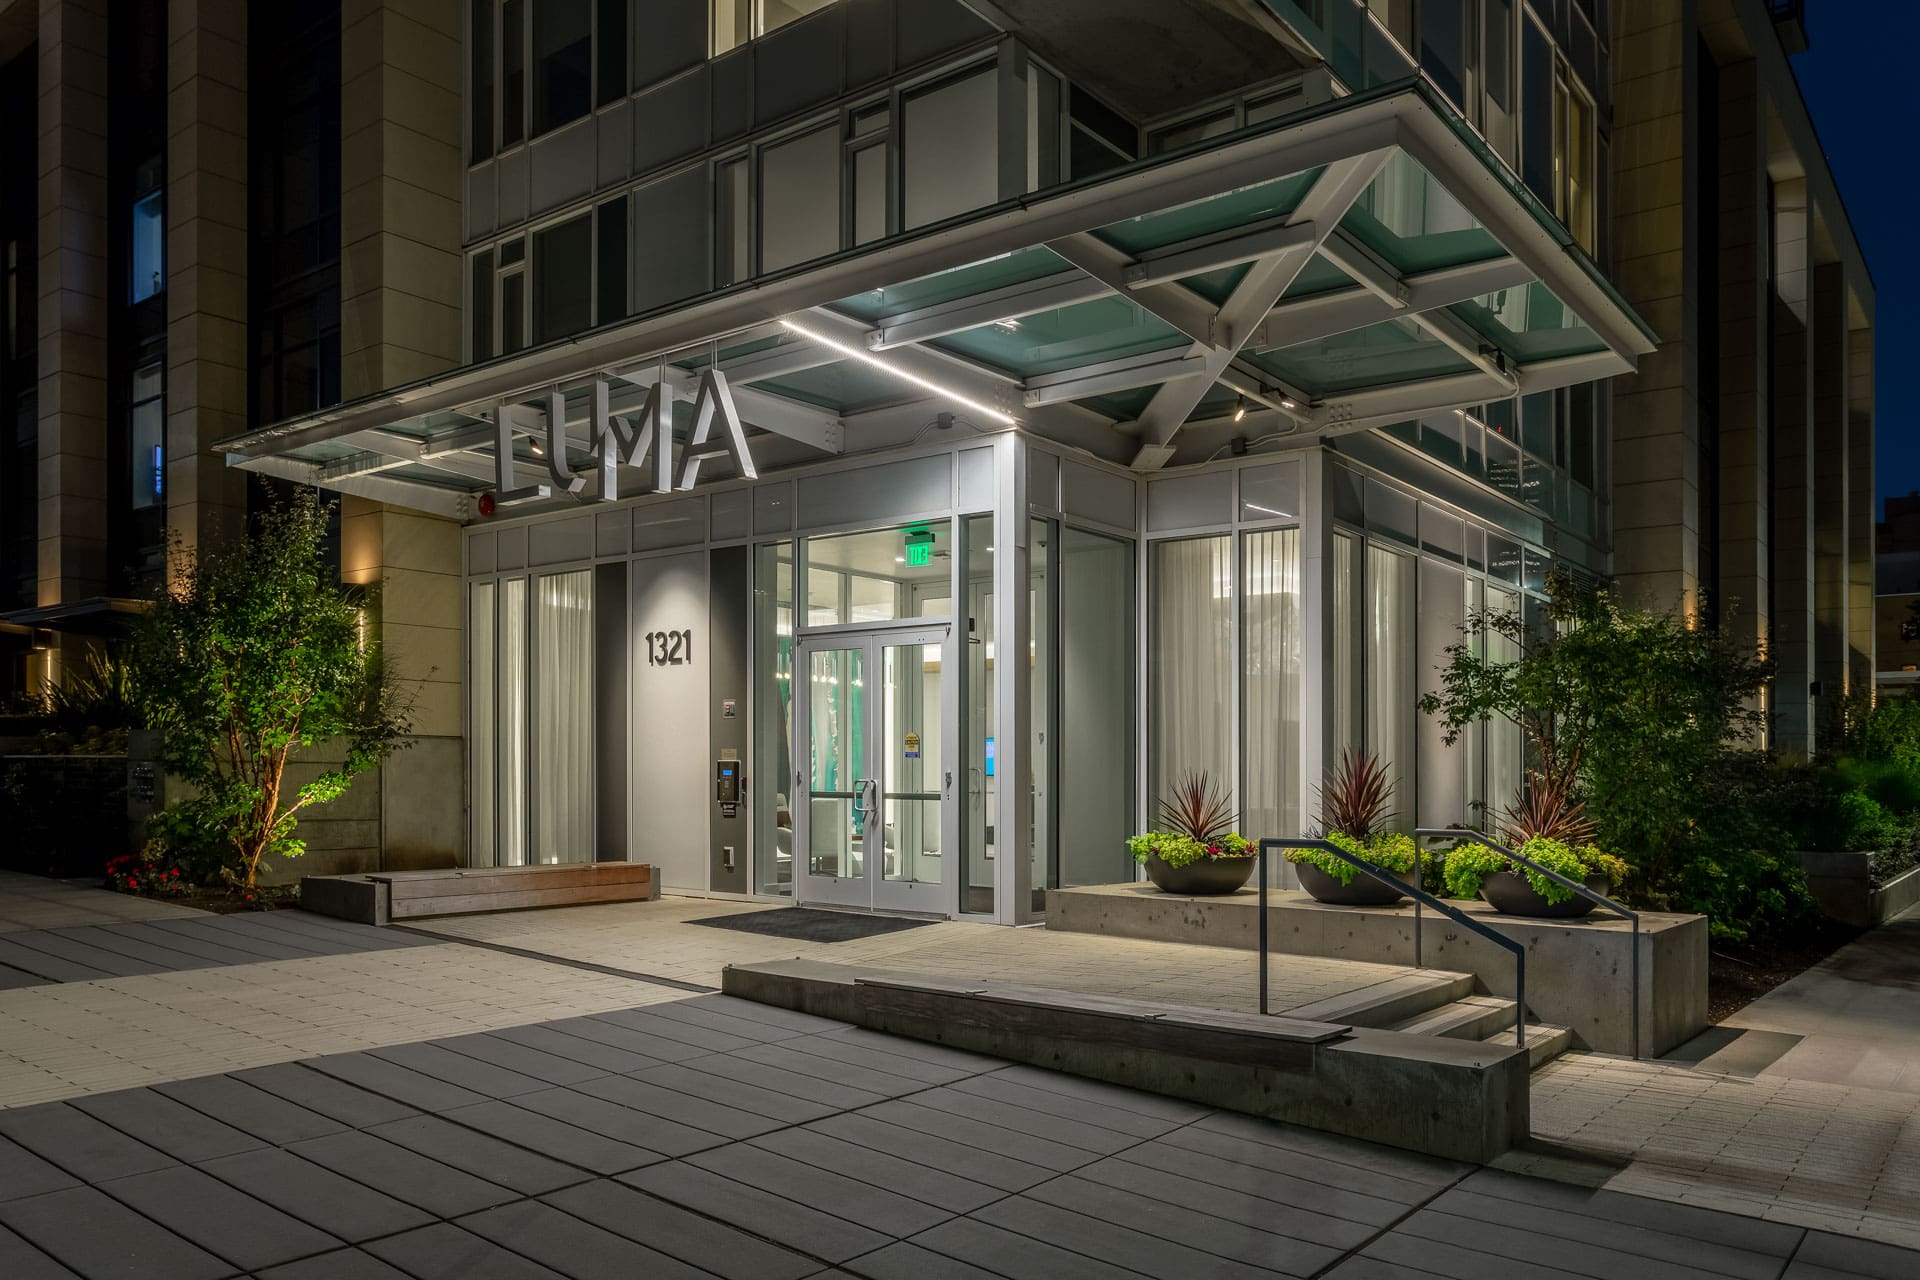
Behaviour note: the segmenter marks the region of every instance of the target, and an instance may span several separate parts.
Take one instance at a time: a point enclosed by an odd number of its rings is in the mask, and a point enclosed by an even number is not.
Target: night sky
[[[1911,159],[1916,123],[1912,110],[1913,50],[1920,45],[1920,4],[1879,0],[1810,0],[1805,9],[1810,49],[1790,59],[1867,261],[1876,292],[1876,486],[1880,498],[1920,489],[1920,435],[1897,400],[1904,360],[1896,353],[1913,348],[1917,326],[1913,308],[1905,303],[1917,289],[1914,239],[1909,230],[1920,191],[1920,176]]]

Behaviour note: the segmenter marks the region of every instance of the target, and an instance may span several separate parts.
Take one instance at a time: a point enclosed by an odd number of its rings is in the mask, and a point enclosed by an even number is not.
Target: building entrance
[[[953,803],[955,770],[946,739],[955,719],[950,626],[939,624],[809,636],[797,645],[793,671],[798,746],[793,776],[797,902],[945,915],[953,910],[951,852],[958,847],[957,811]]]

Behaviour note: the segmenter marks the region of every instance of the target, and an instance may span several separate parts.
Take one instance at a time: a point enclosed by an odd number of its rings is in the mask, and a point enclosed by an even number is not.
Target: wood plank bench
[[[485,868],[453,868],[418,871],[302,878],[301,904],[309,910],[372,924],[464,914],[659,898],[659,881],[652,864],[622,861]]]

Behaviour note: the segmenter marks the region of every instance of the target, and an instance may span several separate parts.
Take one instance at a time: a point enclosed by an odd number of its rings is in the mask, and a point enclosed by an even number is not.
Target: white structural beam
[[[1077,269],[1062,272],[892,317],[874,328],[868,337],[868,349],[881,351],[938,338],[993,323],[1009,323],[1012,328],[1024,317],[1109,296],[1107,286]]]
[[[841,358],[838,354],[814,344],[799,340],[761,352],[721,362],[719,367],[735,389],[758,382],[807,371],[833,363]]]
[[[1154,251],[1144,255],[1140,261],[1124,270],[1123,277],[1130,290],[1138,290],[1191,276],[1257,261],[1275,254],[1315,246],[1321,236],[1311,222],[1281,222],[1194,246]]]
[[[1025,380],[1023,398],[1025,406],[1035,407],[1203,375],[1206,371],[1204,359],[1191,353],[1190,346],[1181,346],[1030,377]]]
[[[1287,220],[1289,225],[1315,228],[1292,244],[1256,260],[1215,316],[1212,341],[1197,343],[1192,353],[1205,361],[1202,375],[1163,384],[1139,417],[1140,448],[1133,465],[1139,469],[1157,469],[1172,456],[1171,440],[1218,377],[1233,360],[1317,250],[1382,169],[1392,151],[1384,147],[1328,164]]]
[[[1178,283],[1161,283],[1130,290],[1125,272],[1136,263],[1128,254],[1087,231],[1048,242],[1047,247],[1114,293],[1125,293],[1138,305],[1195,342],[1212,342],[1216,306]]]
[[[336,478],[325,478],[322,474],[324,464],[279,456],[248,458],[229,453],[228,465],[317,487],[323,484],[331,490],[464,522],[471,515],[471,499],[458,491],[380,474],[353,474]]]
[[[1247,348],[1261,353],[1364,328],[1402,314],[1417,314],[1533,282],[1534,274],[1515,258],[1503,257],[1488,261],[1405,276],[1405,295],[1390,303],[1373,290],[1360,286],[1280,303],[1266,316],[1259,342]]]

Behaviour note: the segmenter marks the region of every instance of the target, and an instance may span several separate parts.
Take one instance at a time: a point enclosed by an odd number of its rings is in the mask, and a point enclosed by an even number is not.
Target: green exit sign
[[[905,563],[911,566],[925,566],[930,564],[934,547],[934,534],[928,530],[908,530],[905,534]]]

